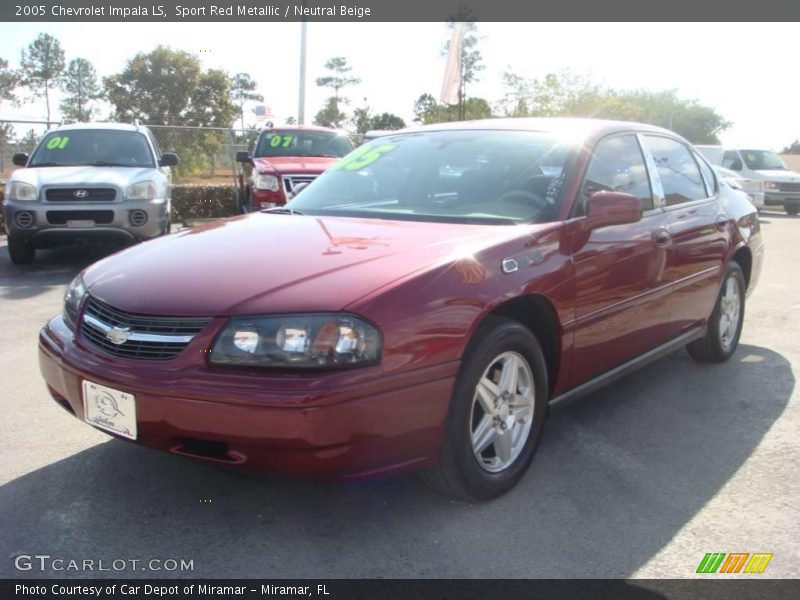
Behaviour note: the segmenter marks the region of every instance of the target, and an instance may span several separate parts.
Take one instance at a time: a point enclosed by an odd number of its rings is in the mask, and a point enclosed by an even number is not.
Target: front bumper
[[[452,363],[387,377],[366,377],[356,371],[304,377],[278,377],[214,369],[195,357],[209,346],[218,327],[213,324],[195,338],[179,357],[165,361],[131,360],[108,356],[86,347],[82,341],[76,341],[61,317],[53,318],[40,332],[39,355],[41,372],[55,401],[83,421],[82,380],[86,379],[135,395],[138,434],[137,443],[165,451],[209,461],[273,472],[330,478],[354,478],[433,464],[437,458],[457,365]]]
[[[800,205],[800,191],[791,192],[769,191],[764,192],[764,203],[767,205],[777,205],[784,206],[787,204],[796,204]]]
[[[57,245],[75,240],[114,239],[131,242],[147,240],[158,236],[166,230],[168,218],[168,202],[162,198],[149,201],[134,201],[101,203],[97,202],[70,203],[23,202],[6,199],[4,206],[6,227],[9,234],[26,237],[39,246]],[[143,211],[146,215],[146,221],[140,225],[131,224],[133,211]]]
[[[276,191],[272,191],[256,189],[253,193],[253,210],[260,210],[286,205],[288,199],[282,190]]]

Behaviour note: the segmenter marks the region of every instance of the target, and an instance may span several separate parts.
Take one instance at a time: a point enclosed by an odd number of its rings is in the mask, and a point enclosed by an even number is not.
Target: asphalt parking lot
[[[37,332],[47,319],[60,311],[65,286],[79,270],[112,251],[101,246],[44,251],[30,268],[13,267],[8,260],[4,238],[0,242],[0,371],[2,406],[0,425],[0,577],[89,576],[316,578],[620,577],[691,578],[706,552],[767,552],[775,554],[763,577],[800,578],[800,398],[794,368],[800,361],[800,219],[768,211],[762,216],[768,254],[760,284],[749,300],[741,346],[731,362],[717,366],[699,365],[682,350],[551,416],[534,465],[518,487],[500,499],[483,505],[455,502],[430,491],[411,474],[356,484],[332,485],[232,472],[114,440],[74,419],[50,400],[37,368]],[[123,570],[118,572],[18,571],[13,557],[22,554],[45,554],[69,560],[192,559],[192,572]]]

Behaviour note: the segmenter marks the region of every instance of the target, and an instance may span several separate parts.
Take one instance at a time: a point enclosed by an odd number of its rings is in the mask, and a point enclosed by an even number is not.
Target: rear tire
[[[486,500],[498,497],[512,489],[527,471],[542,434],[548,396],[547,369],[540,345],[529,330],[517,322],[506,318],[489,317],[479,328],[464,355],[456,381],[437,468],[420,473],[425,482],[446,494],[469,500]]]
[[[33,244],[28,238],[9,235],[7,239],[8,249],[9,255],[12,263],[16,265],[24,265],[29,264],[35,259],[35,248]]]
[[[745,309],[745,293],[746,289],[743,273],[737,262],[731,261],[728,265],[724,279],[713,311],[709,319],[705,336],[687,345],[687,350],[694,359],[702,362],[719,363],[727,361],[735,352],[741,335]]]

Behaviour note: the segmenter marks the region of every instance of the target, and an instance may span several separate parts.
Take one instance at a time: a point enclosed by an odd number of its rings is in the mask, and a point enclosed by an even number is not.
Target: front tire
[[[437,468],[421,474],[428,484],[450,495],[470,500],[486,500],[498,497],[512,489],[527,471],[542,434],[548,396],[547,370],[540,344],[527,328],[510,319],[490,317],[480,327],[465,353],[456,382]]]
[[[787,214],[792,215],[798,215],[800,212],[800,203],[790,203],[792,204],[787,203],[785,206],[785,210]]]
[[[33,244],[28,238],[9,235],[7,239],[8,249],[9,255],[12,263],[16,265],[23,265],[30,264],[35,259],[35,248]]]
[[[726,273],[715,306],[708,323],[706,335],[688,345],[687,350],[692,357],[701,362],[719,363],[727,361],[735,352],[741,335],[745,309],[745,282],[743,273],[738,263],[731,261],[727,267]]]

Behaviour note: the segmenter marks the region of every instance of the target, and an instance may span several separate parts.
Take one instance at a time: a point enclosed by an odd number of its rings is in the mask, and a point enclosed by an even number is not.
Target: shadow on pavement
[[[737,472],[787,405],[795,384],[790,363],[782,356],[761,346],[742,346],[729,364],[710,366],[695,363],[680,351],[581,401],[552,414],[530,472],[513,492],[488,504],[467,504],[436,495],[410,474],[355,484],[328,485],[227,471],[115,440],[99,444],[0,486],[0,521],[4,523],[2,577],[55,576],[333,577],[510,578],[628,577],[663,547]],[[193,572],[46,573],[14,571],[12,557],[23,552],[79,559],[192,559]]]
[[[66,285],[78,273],[87,266],[118,251],[123,250],[125,246],[110,244],[99,244],[71,245],[54,248],[37,250],[35,261],[28,265],[17,266],[11,263],[5,245],[0,246],[0,299],[15,300],[33,298],[53,287]]]

